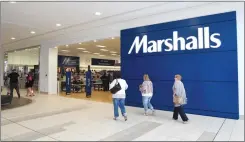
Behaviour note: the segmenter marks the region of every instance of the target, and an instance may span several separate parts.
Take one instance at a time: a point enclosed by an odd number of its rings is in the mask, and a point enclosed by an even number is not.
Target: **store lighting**
[[[83,43],[78,43],[81,45]]]
[[[83,50],[87,50],[84,48],[78,48],[76,49]]]
[[[57,45],[56,47],[53,47],[57,49]]]
[[[95,39],[94,42],[97,42]]]
[[[118,56],[115,54],[110,54],[113,56]]]
[[[70,52],[67,50],[60,50],[64,52]]]
[[[17,3],[14,1],[10,1],[11,4]]]
[[[100,16],[101,14],[101,12],[95,12],[96,17],[97,16]]]
[[[84,53],[88,53],[90,51],[83,51]]]
[[[35,34],[35,31],[32,31],[29,33],[34,34]]]
[[[67,48],[69,45],[66,45]]]
[[[106,56],[104,55],[98,55],[101,56]]]
[[[57,22],[56,26],[59,27],[62,25],[58,23]]]
[[[109,51],[106,49],[99,49],[102,51]]]
[[[98,47],[100,47],[103,48],[107,46],[100,45],[95,45]]]
[[[114,37],[110,38],[113,39],[114,39]]]
[[[15,38],[13,37],[10,39],[15,40]]]
[[[98,53],[94,53],[92,54],[99,55],[99,53]]]
[[[114,51],[113,51],[109,52],[113,54],[118,53]]]

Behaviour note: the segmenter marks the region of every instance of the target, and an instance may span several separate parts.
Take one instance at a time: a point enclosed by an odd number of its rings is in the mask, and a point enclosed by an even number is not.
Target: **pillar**
[[[42,44],[40,48],[40,57],[39,80],[39,85],[40,93],[49,94],[57,94],[57,73],[58,53],[58,49],[54,48],[54,46],[46,44]]]
[[[3,48],[0,47],[0,96],[1,94],[1,87],[5,86],[4,85],[4,52]]]

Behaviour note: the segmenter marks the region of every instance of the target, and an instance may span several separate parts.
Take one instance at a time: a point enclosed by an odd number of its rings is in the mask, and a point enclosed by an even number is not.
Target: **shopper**
[[[103,72],[105,73],[101,76],[100,80],[101,79],[103,87],[103,91],[107,91],[106,81],[107,83],[106,78],[107,80],[106,73],[107,72]]]
[[[26,78],[26,84],[27,92],[26,96],[34,96],[33,86],[34,82],[34,79],[31,72],[29,72]]]
[[[17,73],[15,69],[14,70],[13,68],[12,73],[11,72],[8,76],[10,79],[10,94],[12,98],[13,96],[13,90],[15,89],[18,95],[19,100],[20,98],[19,84],[18,77],[19,79],[19,74]]]
[[[182,79],[181,75],[175,75],[175,81],[173,87],[173,95],[174,109],[173,118],[174,120],[178,120],[178,115],[180,115],[183,121],[183,123],[187,123],[188,122],[188,118],[185,113],[184,110],[183,105],[187,104],[187,100],[186,93],[184,86],[181,80]]]
[[[147,117],[148,113],[148,109],[151,109],[152,110],[152,114],[156,113],[155,112],[155,111],[150,101],[151,101],[153,94],[153,84],[148,75],[149,74],[145,74],[143,77],[144,82],[143,82],[141,86],[140,84],[140,90],[142,94],[142,100],[144,108],[144,112],[145,110],[144,115],[146,115]]]
[[[126,122],[127,120],[127,116],[125,106],[126,91],[128,87],[128,86],[127,82],[123,79],[121,79],[121,75],[119,73],[117,74],[116,74],[115,78],[109,86],[109,90],[110,90],[117,84],[119,84],[121,88],[120,90],[112,95],[113,100],[114,112],[114,120],[117,120],[119,116],[118,107],[120,107],[121,113],[125,120]]]

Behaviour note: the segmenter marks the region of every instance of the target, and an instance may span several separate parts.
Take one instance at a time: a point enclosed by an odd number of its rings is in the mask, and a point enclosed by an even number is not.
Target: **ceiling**
[[[182,13],[182,10],[199,8],[206,5],[212,4],[214,2],[156,2],[158,1],[150,2],[131,2],[134,0],[126,0],[130,2],[120,2],[116,1],[112,2],[67,2],[55,2],[54,0],[51,2],[18,2],[14,3],[6,2],[1,2],[1,47],[6,51],[13,51],[22,48],[27,48],[40,45],[53,47],[62,45],[71,44],[71,49],[76,48],[76,44],[89,42],[95,40],[105,40],[114,37],[120,37],[120,30],[141,26],[149,24],[154,24],[168,21],[169,12]],[[188,15],[180,14],[175,19],[183,19],[183,17],[188,18]],[[108,45],[109,50],[116,50],[119,52],[119,46],[111,47]],[[93,52],[98,48],[93,49],[94,44],[87,48]],[[95,12],[100,12],[102,15],[96,15]],[[61,24],[61,26],[56,26],[56,24]],[[34,30],[34,34],[30,33]],[[10,39],[14,37],[16,39]],[[116,42],[116,40],[111,42]]]
[[[39,45],[43,42],[51,39],[55,39],[62,34],[75,33],[82,30],[91,29],[95,26],[95,22],[102,23],[104,21],[109,19],[112,22],[116,21],[119,15],[123,16],[124,14],[133,13],[141,9],[147,8],[156,5],[163,4],[163,2],[158,3],[150,2],[107,2],[18,2],[14,3],[6,2],[1,2],[1,43],[1,47],[3,47],[7,50],[11,50],[19,48],[26,48],[26,47]],[[102,15],[95,15],[96,12],[100,12]],[[57,27],[56,24],[61,24],[61,26]],[[35,34],[30,33],[34,30]],[[75,28],[79,26],[79,29]]]
[[[77,55],[82,53],[83,54],[92,54],[100,56],[114,56],[118,57],[120,54],[120,38],[118,37],[111,37],[113,38],[109,38],[102,40],[97,40],[86,42],[84,42],[73,44],[58,46],[57,46],[59,53],[60,54]]]

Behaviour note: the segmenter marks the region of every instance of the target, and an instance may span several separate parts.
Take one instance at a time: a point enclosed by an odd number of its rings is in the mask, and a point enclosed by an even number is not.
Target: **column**
[[[40,58],[39,79],[39,83],[40,93],[49,94],[57,94],[57,73],[58,53],[58,49],[54,48],[54,46],[50,45],[42,44],[40,48]]]
[[[3,81],[4,73],[4,52],[3,48],[0,47],[0,96],[1,94],[1,87],[5,86],[4,85],[4,79]]]

